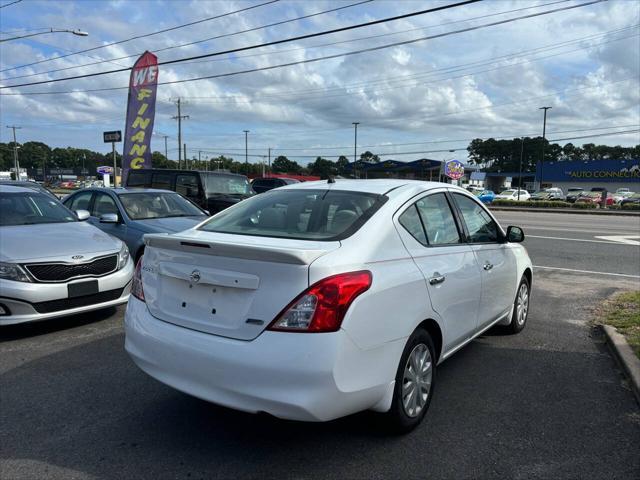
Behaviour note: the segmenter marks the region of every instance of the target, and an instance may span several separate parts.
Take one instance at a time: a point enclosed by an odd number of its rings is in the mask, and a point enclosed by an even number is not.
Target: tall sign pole
[[[114,189],[117,185],[116,181],[117,177],[116,152],[115,144],[122,141],[122,135],[121,131],[108,131],[103,133],[103,142],[112,144],[113,168],[113,181]],[[121,180],[121,184],[123,183]]]

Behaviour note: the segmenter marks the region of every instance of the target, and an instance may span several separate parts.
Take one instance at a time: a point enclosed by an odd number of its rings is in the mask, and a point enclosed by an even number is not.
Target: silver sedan
[[[124,243],[84,221],[89,217],[89,212],[79,211],[77,215],[49,196],[22,187],[0,186],[0,326],[53,318],[100,309],[128,301],[133,270],[133,262]]]

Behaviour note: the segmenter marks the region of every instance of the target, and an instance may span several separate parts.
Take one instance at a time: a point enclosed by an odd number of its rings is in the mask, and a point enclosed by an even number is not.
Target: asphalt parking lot
[[[640,246],[627,237],[640,235],[640,218],[512,212],[497,212],[502,224],[522,224],[527,235],[526,244],[536,267],[529,324],[521,335],[509,336],[496,329],[478,339],[440,366],[435,395],[425,422],[408,436],[386,437],[378,431],[374,414],[365,413],[325,424],[298,423],[245,414],[214,406],[170,389],[146,376],[134,366],[123,350],[122,320],[125,307],[58,321],[0,329],[0,479],[66,478],[558,478],[640,478],[640,409],[601,338],[588,324],[594,304],[621,289],[640,288]]]

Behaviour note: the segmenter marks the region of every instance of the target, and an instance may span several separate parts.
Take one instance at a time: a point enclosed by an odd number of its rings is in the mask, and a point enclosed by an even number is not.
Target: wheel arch
[[[425,330],[429,333],[433,341],[436,352],[437,361],[439,361],[441,357],[443,345],[443,333],[441,328],[437,321],[430,318],[422,321],[416,328]]]

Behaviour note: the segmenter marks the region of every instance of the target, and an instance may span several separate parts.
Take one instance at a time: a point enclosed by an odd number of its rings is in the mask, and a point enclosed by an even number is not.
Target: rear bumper
[[[129,302],[125,318],[125,348],[137,365],[150,376],[178,390],[213,403],[252,413],[265,412],[281,418],[308,421],[326,421],[371,408],[388,409],[388,405],[380,407],[393,385],[393,378],[387,378],[375,364],[395,357],[398,346],[394,342],[372,350],[361,351],[343,331],[325,334],[306,334],[275,332],[265,332],[253,341],[235,340],[191,330],[158,320],[150,314],[145,304],[132,297]]]

